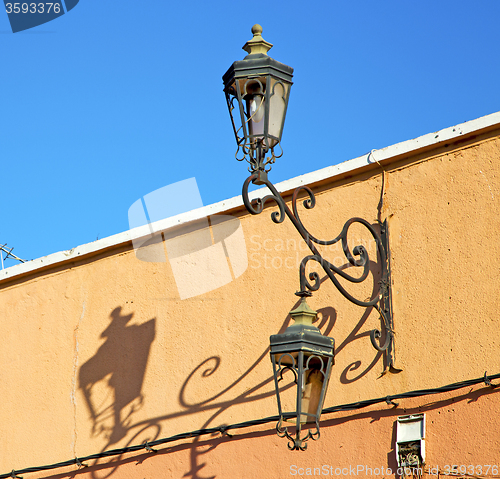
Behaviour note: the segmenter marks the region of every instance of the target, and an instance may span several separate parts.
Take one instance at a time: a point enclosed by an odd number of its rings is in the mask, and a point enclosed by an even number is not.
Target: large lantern
[[[253,38],[245,44],[243,49],[249,53],[243,60],[234,62],[223,77],[224,90],[238,147],[236,156],[239,161],[246,159],[250,164],[251,172],[265,171],[267,165],[274,162],[276,156],[273,149],[280,143],[281,139],[292,82],[293,68],[279,62],[268,56],[267,51],[273,46],[261,37],[262,28],[259,24],[252,27]],[[270,156],[265,158],[269,151]]]
[[[334,338],[323,336],[317,327],[313,326],[312,322],[317,317],[317,313],[309,307],[304,296],[298,308],[290,312],[291,317],[295,320],[294,324],[288,327],[284,333],[270,336],[270,352],[273,369],[279,415],[279,421],[276,427],[279,437],[285,437],[289,440],[288,447],[292,450],[306,450],[308,439],[316,440],[320,437],[319,422],[327,389],[334,357]],[[294,392],[290,411],[285,411],[282,396],[284,392],[280,384],[287,372],[292,372]],[[289,431],[288,427],[295,425],[295,439]],[[304,428],[308,432],[301,433]],[[286,422],[293,423],[287,426]]]

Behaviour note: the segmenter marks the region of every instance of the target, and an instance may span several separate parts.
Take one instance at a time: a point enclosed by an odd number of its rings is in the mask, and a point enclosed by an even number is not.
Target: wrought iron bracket
[[[299,269],[300,290],[296,294],[300,296],[311,296],[313,292],[318,290],[321,284],[319,274],[314,271],[307,275],[306,266],[310,260],[319,263],[326,274],[342,295],[351,302],[362,307],[376,309],[380,316],[383,332],[377,329],[370,331],[370,339],[373,346],[376,350],[385,354],[385,369],[383,373],[401,371],[394,366],[394,330],[392,308],[391,275],[388,225],[387,220],[379,224],[380,235],[369,222],[364,219],[356,217],[349,219],[338,236],[330,240],[321,240],[312,235],[304,226],[300,218],[297,207],[297,202],[301,193],[306,193],[307,196],[302,205],[307,209],[315,208],[316,200],[313,191],[307,186],[300,186],[294,190],[290,209],[281,195],[269,180],[267,173],[264,169],[253,169],[250,176],[244,182],[242,190],[243,201],[247,210],[254,215],[260,214],[269,202],[274,202],[280,210],[271,213],[271,220],[276,223],[281,223],[288,217],[313,254],[303,257]],[[338,277],[353,283],[361,283],[366,280],[370,272],[370,261],[367,250],[363,245],[359,245],[350,250],[347,239],[349,229],[355,222],[364,226],[376,242],[378,257],[381,273],[378,288],[370,299],[361,300],[348,292],[340,282]],[[341,244],[345,256],[350,265],[363,268],[361,276],[353,276],[325,259],[315,245],[329,246],[338,242]],[[250,200],[248,191],[250,184],[265,185],[272,194]],[[385,337],[383,344],[378,343],[381,337]]]

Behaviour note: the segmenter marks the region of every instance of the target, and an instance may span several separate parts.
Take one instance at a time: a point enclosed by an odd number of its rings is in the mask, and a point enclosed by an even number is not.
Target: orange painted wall
[[[368,408],[353,412],[324,416],[320,441],[310,443],[306,452],[289,451],[282,440],[276,436],[273,425],[231,431],[232,436],[205,436],[189,441],[177,441],[165,447],[158,447],[156,453],[131,454],[119,456],[114,464],[100,464],[78,470],[75,466],[59,470],[59,475],[37,474],[31,477],[94,479],[107,477],[155,479],[159,477],[226,478],[252,479],[256,477],[275,478],[348,477],[373,478],[394,477],[399,472],[394,450],[396,432],[394,422],[398,415],[425,413],[428,421],[426,438],[427,456],[423,477],[447,477],[453,466],[465,466],[470,473],[472,465],[475,476],[498,477],[497,469],[490,466],[498,465],[499,436],[492,434],[500,429],[500,409],[497,392],[489,388],[478,386],[455,394],[445,393],[424,398],[400,400],[398,407],[386,406]]]
[[[75,261],[0,282],[1,392],[4,399],[0,414],[0,473],[43,465],[186,432],[276,415],[276,410],[268,352],[269,336],[289,325],[288,312],[297,305],[298,262],[307,253],[289,220],[276,226],[270,219],[272,207],[255,217],[242,210],[227,212],[239,219],[248,266],[243,273],[221,288],[181,300],[172,263],[139,261],[130,243]],[[346,220],[356,215],[376,224],[378,214],[389,221],[391,247],[396,341],[396,364],[403,372],[381,376],[384,360],[370,344],[369,331],[381,326],[377,314],[352,305],[326,281],[307,303],[320,312],[319,328],[336,339],[337,355],[325,407],[425,388],[431,388],[499,372],[500,327],[497,318],[500,304],[499,259],[500,138],[498,129],[384,163],[385,175],[382,206],[379,210],[382,182],[381,169],[376,165],[349,178],[337,178],[312,186],[318,196],[315,209],[301,212],[305,224],[318,237],[336,237]],[[447,394],[403,401],[394,409],[384,404],[357,412],[329,415],[323,420],[321,441],[311,443],[306,453],[288,452],[285,441],[275,437],[272,424],[234,432],[234,437],[210,437],[175,442],[153,454],[129,455],[115,463],[81,470],[77,476],[120,477],[294,477],[291,467],[370,465],[394,468],[394,422],[399,414],[426,411],[428,464],[444,468],[448,464],[500,464],[499,390],[478,387]],[[71,477],[77,468],[73,467],[23,477]],[[346,263],[340,248],[329,248],[324,255],[336,264]],[[369,237],[365,229],[352,227],[351,246]],[[360,298],[371,294],[372,283],[351,289]],[[189,234],[176,246],[189,248]],[[374,255],[373,241],[365,244]]]

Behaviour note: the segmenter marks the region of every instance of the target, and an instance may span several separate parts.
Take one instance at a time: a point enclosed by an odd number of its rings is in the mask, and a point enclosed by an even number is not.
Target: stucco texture
[[[290,322],[289,311],[298,306],[298,264],[308,252],[290,221],[275,225],[269,216],[277,207],[271,206],[255,217],[240,209],[227,212],[235,220],[223,235],[214,221],[163,234],[147,262],[129,243],[74,261],[0,282],[1,394],[4,399],[0,414],[0,473],[43,465],[196,430],[277,415],[268,348],[270,335],[282,331]],[[318,327],[336,340],[336,357],[325,407],[457,382],[499,372],[500,327],[497,318],[500,308],[499,257],[500,139],[496,130],[375,165],[350,177],[334,178],[312,186],[318,204],[311,210],[299,209],[305,226],[318,238],[335,238],[350,217],[363,217],[377,228],[377,219],[387,219],[389,224],[395,339],[395,364],[402,372],[384,374],[384,355],[372,347],[368,333],[381,325],[377,312],[347,302],[318,268],[323,284],[307,303],[319,312]],[[483,385],[438,396],[401,401],[397,408],[384,404],[356,412],[329,414],[322,421],[321,440],[311,443],[306,453],[288,452],[286,440],[275,437],[274,423],[231,432],[234,436],[204,436],[159,447],[159,453],[140,453],[101,460],[98,465],[77,471],[78,477],[185,477],[200,478],[301,477],[293,468],[321,467],[360,465],[395,469],[394,440],[396,416],[412,412],[426,412],[428,464],[500,464],[499,391]],[[364,243],[373,261],[371,278],[361,285],[345,285],[360,300],[371,296],[379,281],[375,245],[366,228],[356,224],[350,230],[349,247]],[[205,249],[213,259],[199,268],[191,253],[202,251],[197,231],[209,239]],[[325,257],[338,266],[347,266],[339,245],[323,248]],[[24,477],[75,477],[76,466]]]

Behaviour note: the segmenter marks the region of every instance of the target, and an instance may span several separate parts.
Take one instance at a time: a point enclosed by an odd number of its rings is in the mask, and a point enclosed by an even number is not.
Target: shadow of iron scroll
[[[5,7],[13,33],[27,30],[51,21],[63,15],[71,10],[78,4],[79,0],[64,0],[42,1],[36,0],[36,2],[27,0],[23,2],[16,2],[8,0],[4,0]]]

